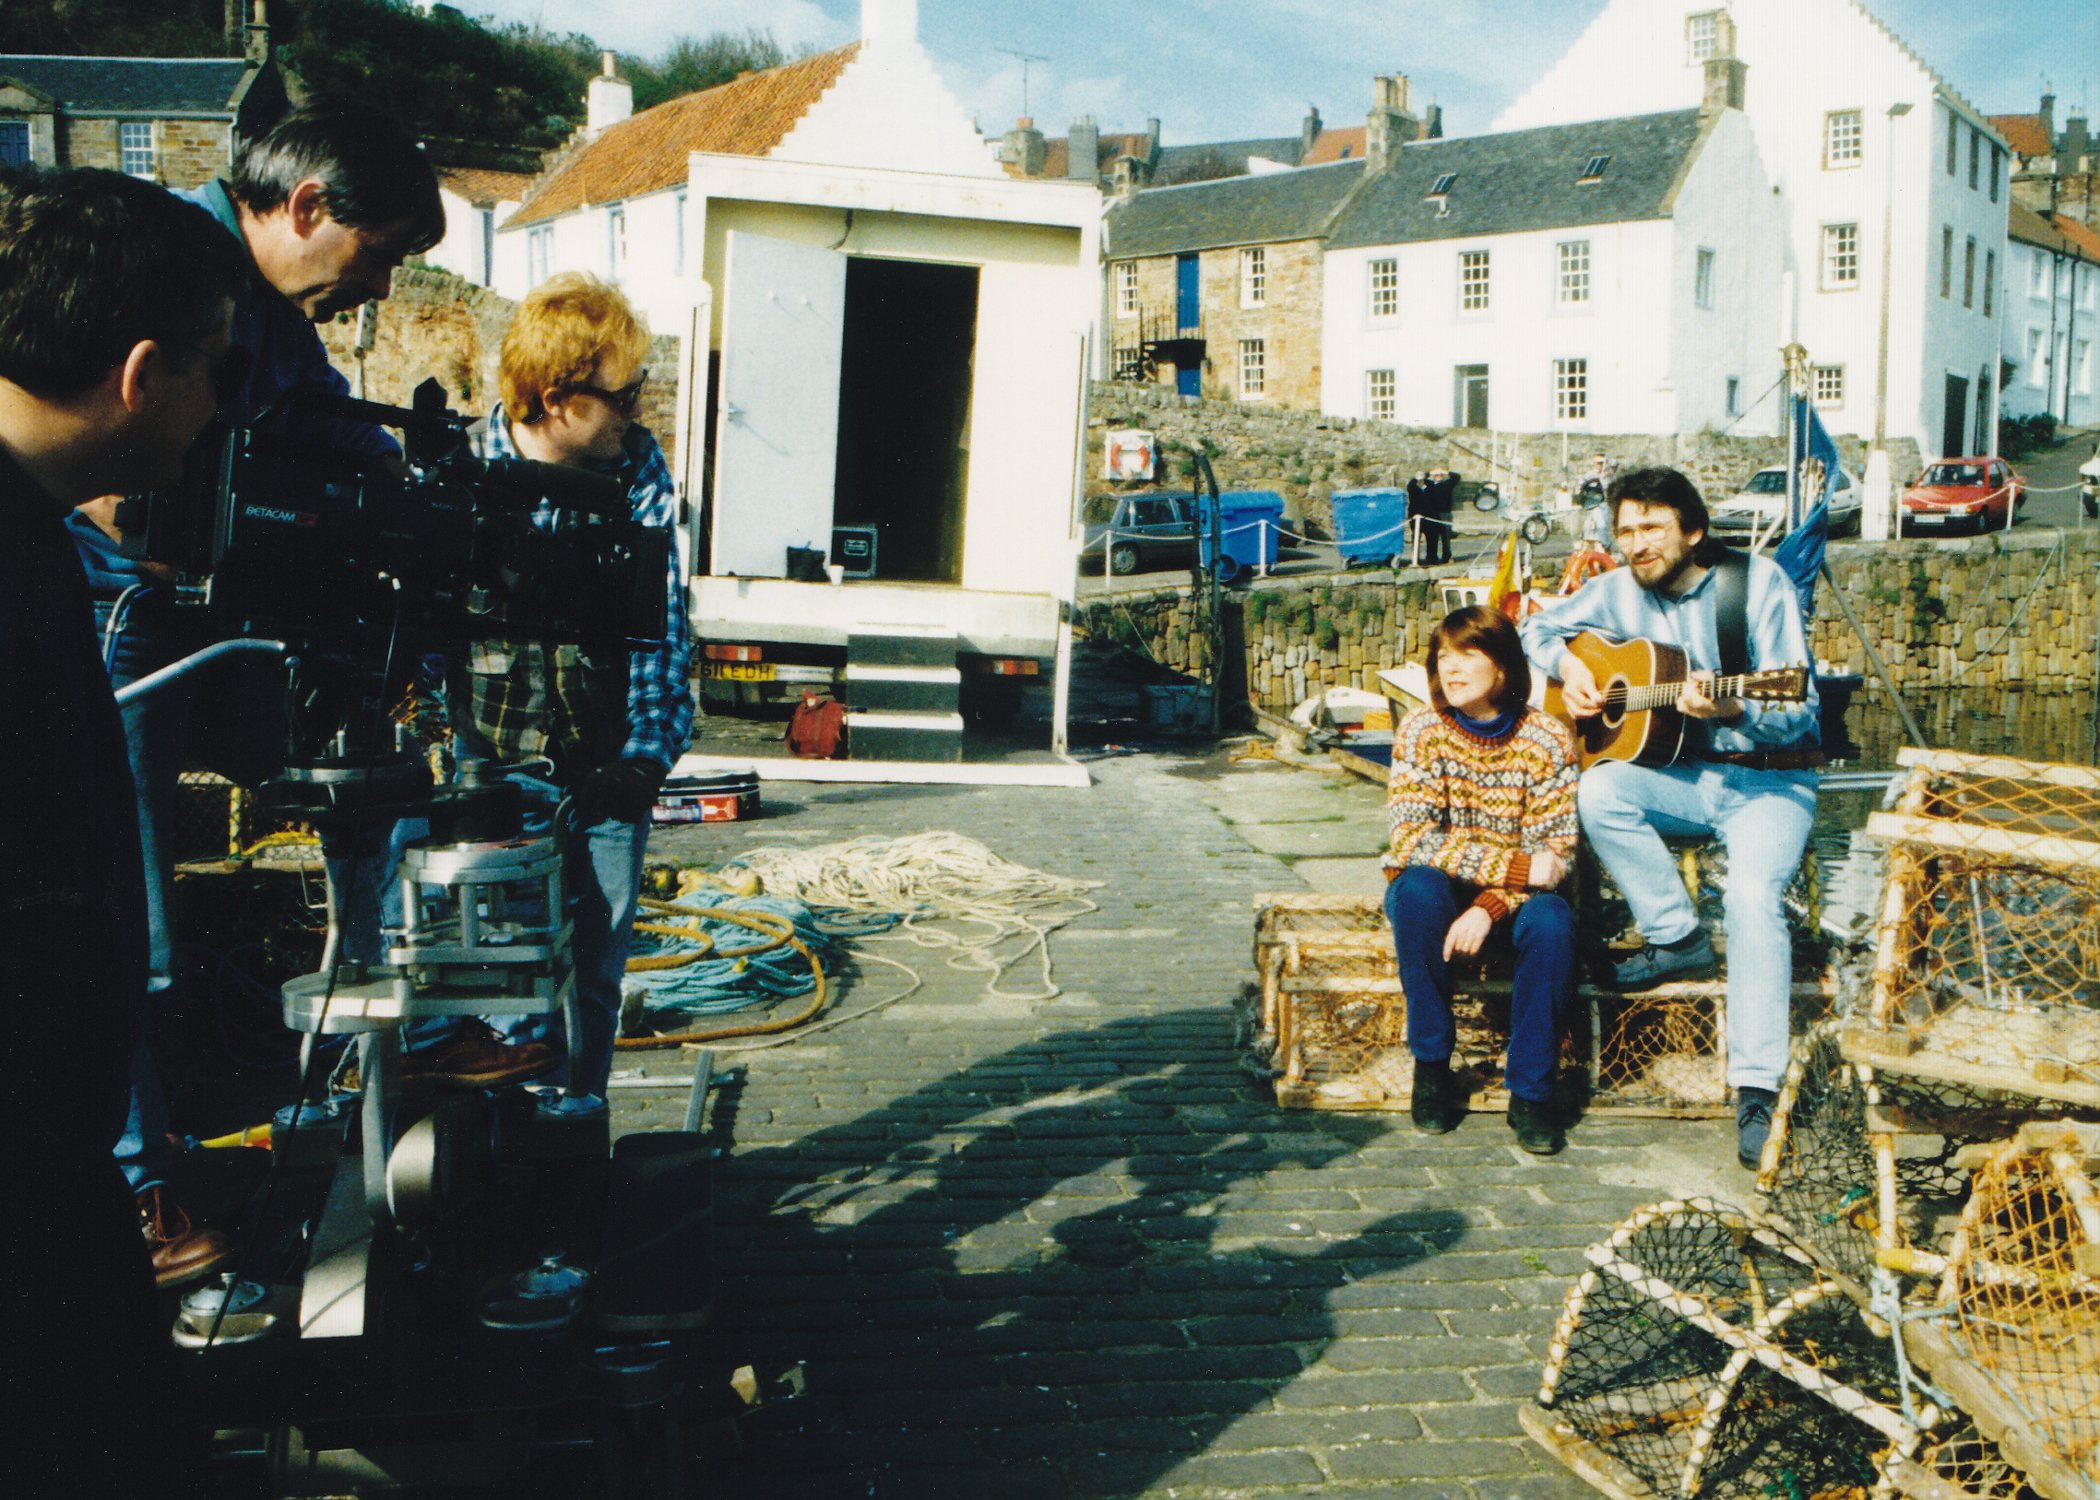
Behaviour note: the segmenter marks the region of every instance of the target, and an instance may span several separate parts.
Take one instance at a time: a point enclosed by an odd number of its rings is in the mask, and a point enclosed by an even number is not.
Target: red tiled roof
[[[2022,157],[2048,156],[2053,152],[2053,145],[2040,115],[2036,114],[1989,115],[1990,125],[2002,135],[2013,152]]]
[[[2052,225],[2062,237],[2080,250],[2088,260],[2100,265],[2100,233],[2080,221],[2060,213],[2051,220]]]
[[[468,167],[443,167],[438,169],[438,176],[443,186],[475,206],[487,206],[506,201],[522,201],[534,180],[534,174]]]
[[[1098,139],[1097,174],[1110,163],[1122,156],[1147,157],[1150,150],[1150,137],[1143,133],[1104,133]],[[1042,176],[1059,180],[1069,175],[1069,137],[1047,138],[1045,145],[1045,160]]]
[[[509,222],[510,227],[551,218],[591,204],[615,202],[673,186],[687,179],[687,155],[693,151],[754,156],[767,155],[821,98],[860,51],[858,42],[663,103],[608,128],[596,139],[581,146],[544,177]]]
[[[1347,159],[1363,159],[1367,148],[1367,127],[1359,126],[1351,128],[1329,128],[1321,131],[1299,164],[1305,166],[1324,164]]]

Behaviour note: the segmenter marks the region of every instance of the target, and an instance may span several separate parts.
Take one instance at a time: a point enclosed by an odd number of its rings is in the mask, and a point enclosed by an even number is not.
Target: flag
[[[1806,397],[1796,397],[1794,460],[1800,475],[1805,509],[1801,522],[1775,549],[1773,557],[1796,587],[1805,619],[1813,615],[1815,586],[1823,565],[1828,533],[1828,494],[1840,464],[1835,445]]]
[[[1522,589],[1517,574],[1517,554],[1518,534],[1513,530],[1505,539],[1487,593],[1487,604],[1514,621],[1522,614]]]

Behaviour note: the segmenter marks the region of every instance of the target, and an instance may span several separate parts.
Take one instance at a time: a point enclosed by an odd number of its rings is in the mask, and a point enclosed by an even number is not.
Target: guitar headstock
[[[1807,699],[1809,684],[1809,668],[1797,665],[1745,674],[1735,696],[1746,700],[1797,702]]]

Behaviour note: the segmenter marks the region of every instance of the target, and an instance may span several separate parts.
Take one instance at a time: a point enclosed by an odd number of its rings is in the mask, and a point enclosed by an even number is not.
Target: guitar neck
[[[1673,706],[1678,700],[1683,686],[1682,681],[1628,687],[1623,694],[1623,710],[1630,712],[1645,711]],[[1752,679],[1753,673],[1714,678],[1707,690],[1710,698],[1716,700],[1740,695]],[[1616,703],[1620,702],[1616,695],[1607,693],[1607,698]]]

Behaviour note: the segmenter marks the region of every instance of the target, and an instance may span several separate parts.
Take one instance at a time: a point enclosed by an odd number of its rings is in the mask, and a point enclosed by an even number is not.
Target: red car
[[[2010,514],[2024,501],[2024,481],[2003,459],[1988,457],[1942,459],[1928,466],[1918,480],[1904,491],[1901,501],[1904,534],[1943,534],[1959,530],[1978,532],[2006,528]]]

